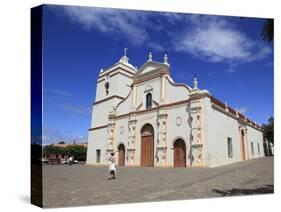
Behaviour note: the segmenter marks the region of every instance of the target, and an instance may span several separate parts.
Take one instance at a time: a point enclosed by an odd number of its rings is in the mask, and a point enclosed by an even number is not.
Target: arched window
[[[152,94],[150,93],[149,92],[146,96],[146,109],[150,109],[152,106]]]
[[[109,82],[106,82],[105,85],[105,92],[107,96],[109,93]]]

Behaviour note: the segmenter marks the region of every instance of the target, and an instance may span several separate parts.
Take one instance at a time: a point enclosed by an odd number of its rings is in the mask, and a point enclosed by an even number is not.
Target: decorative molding
[[[118,98],[122,100],[124,100],[124,97],[116,95],[115,95],[108,97],[104,99],[97,101],[94,103],[92,104],[95,105],[96,105],[105,101],[110,100],[108,99]]]
[[[178,83],[172,82],[170,78],[169,77],[165,75],[167,79],[170,84],[176,87],[181,87],[185,88],[190,92],[192,89],[187,85],[183,83]]]
[[[153,91],[153,87],[151,85],[147,85],[145,88],[144,93],[150,92]]]
[[[116,106],[116,112],[118,108],[123,102],[124,102],[128,99],[131,94],[133,90],[131,86],[131,88],[130,91],[126,97],[124,98],[123,99],[123,100],[119,102]]]
[[[136,126],[137,120],[133,119],[131,120],[129,120],[128,125],[129,132],[128,135],[128,140],[127,157],[127,163],[131,165],[135,164],[134,163],[135,155],[135,151],[136,135]]]
[[[200,102],[199,100],[195,98],[190,102],[189,107],[189,113],[188,122],[190,129],[189,133],[190,147],[190,162],[191,166],[202,166],[203,164],[203,146],[201,136],[202,138],[202,123],[201,119],[202,115],[202,110]],[[193,95],[197,96],[197,91],[194,91]]]
[[[182,118],[178,116],[176,119],[176,125],[179,126],[182,124]]]
[[[108,124],[107,131],[107,143],[106,147],[107,151],[107,155],[109,156],[109,153],[113,151],[114,151],[114,138],[115,128],[115,124],[116,123],[112,122]]]
[[[222,108],[224,110],[220,110],[221,112],[225,111],[225,114],[229,115],[234,118],[238,120],[246,123],[247,125],[252,127],[259,131],[263,132],[261,126],[257,125],[258,124],[253,123],[253,121],[248,118],[236,110],[235,110],[226,104],[221,102],[221,101],[217,99],[213,96],[210,96],[211,103],[214,103],[211,105],[215,105],[217,106],[216,109]]]
[[[136,110],[137,111],[142,107],[143,103],[142,101],[137,107]]]
[[[132,75],[133,75],[137,72],[131,72],[122,67],[118,66],[117,67],[116,64],[106,70],[103,71],[101,75],[99,75],[98,79],[99,79],[109,74],[110,74],[115,71],[121,70],[126,72]],[[110,69],[114,67],[115,65],[116,67],[114,69],[110,70]]]
[[[123,134],[124,132],[124,127],[122,125],[119,130],[120,134]]]
[[[92,131],[104,128],[108,127],[108,125],[105,125],[101,126],[88,129],[88,131]]]
[[[156,107],[149,109],[142,110],[136,111],[135,111],[128,113],[120,115],[115,116],[116,119],[121,118],[132,115],[136,115],[145,113],[149,112],[156,111],[163,108],[164,109],[175,106],[183,105],[189,103],[190,101],[190,99],[186,99],[188,100],[184,100],[172,103],[160,105]],[[139,105],[137,109],[138,110],[141,105]]]
[[[157,134],[157,138],[156,153],[157,165],[162,165],[160,166],[166,165],[167,161],[167,120],[168,114],[164,111],[160,111],[160,113],[157,117],[157,129],[158,127]]]
[[[163,75],[168,74],[169,76],[169,71],[167,69],[163,68],[158,68],[160,69],[156,69],[147,73],[146,73],[139,75],[134,76],[134,79],[133,84],[140,84],[140,83],[149,81],[149,80],[157,78],[162,76]]]
[[[119,74],[129,78],[133,79],[133,76],[130,76],[122,72],[116,72],[111,74],[108,76],[112,77]]]
[[[152,102],[157,106],[159,106],[159,103],[155,100],[153,98]]]

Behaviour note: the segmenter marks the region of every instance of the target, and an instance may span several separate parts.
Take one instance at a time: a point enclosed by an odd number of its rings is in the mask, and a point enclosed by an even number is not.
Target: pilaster
[[[157,118],[157,125],[158,129],[157,132],[157,136],[156,155],[156,159],[157,165],[162,166],[167,164],[167,119],[168,113],[167,115],[166,111],[160,111]]]
[[[137,120],[134,118],[130,119],[128,124],[129,130],[128,141],[127,154],[126,158],[127,160],[127,164],[129,165],[133,165],[134,163],[135,158],[135,154],[136,148],[135,150],[136,136],[136,126]]]
[[[109,116],[109,120],[107,128],[107,137],[106,154],[106,161],[109,157],[111,152],[114,152],[114,143],[115,133],[115,129],[114,112],[114,107],[113,109],[110,113]]]
[[[202,132],[202,126],[201,122],[202,116],[202,110],[200,98],[201,100],[200,91],[196,89],[191,92],[190,96],[191,100],[189,106],[189,116],[188,123],[190,127],[190,131],[189,135],[190,141],[190,150],[191,156],[190,160],[191,162],[191,166],[202,166],[203,164],[202,153],[203,149],[202,136],[201,130]]]

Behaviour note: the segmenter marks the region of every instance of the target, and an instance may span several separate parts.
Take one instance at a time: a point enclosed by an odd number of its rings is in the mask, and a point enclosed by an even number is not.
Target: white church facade
[[[263,145],[263,135],[261,127],[242,114],[217,99],[206,90],[199,89],[196,77],[192,87],[174,82],[170,75],[170,67],[166,54],[163,63],[153,61],[151,52],[147,61],[138,69],[131,65],[126,54],[116,64],[105,70],[101,70],[98,77],[96,91],[96,98],[92,110],[92,120],[88,135],[87,164],[101,165],[108,164],[109,153],[115,152],[118,166],[169,167],[213,167],[264,156]]]

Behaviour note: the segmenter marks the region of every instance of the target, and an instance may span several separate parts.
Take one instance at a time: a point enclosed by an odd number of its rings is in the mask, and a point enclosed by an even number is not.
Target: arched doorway
[[[153,127],[149,124],[147,124],[143,126],[141,130],[141,166],[146,167],[153,167],[154,165],[154,132]]]
[[[186,147],[185,142],[181,139],[177,139],[174,143],[174,167],[186,167]]]
[[[245,154],[245,133],[243,129],[241,131],[241,160],[245,160],[246,159]]]
[[[118,165],[120,166],[124,166],[125,164],[125,148],[124,144],[120,144],[118,147]]]

